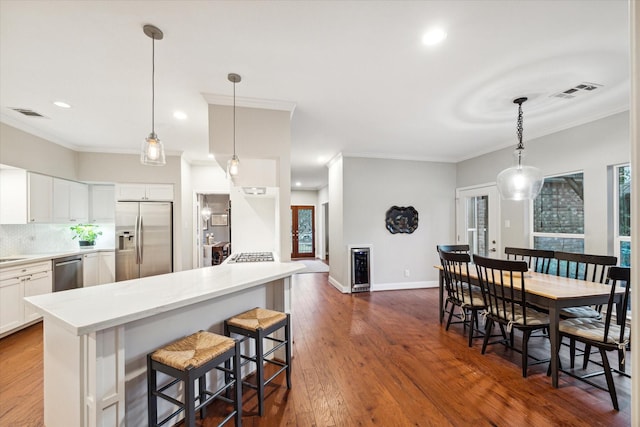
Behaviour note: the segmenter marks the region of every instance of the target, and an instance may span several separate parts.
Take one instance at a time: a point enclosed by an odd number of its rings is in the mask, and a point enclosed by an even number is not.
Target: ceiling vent
[[[570,99],[580,96],[585,95],[603,86],[604,85],[592,83],[584,82],[573,87],[558,93],[551,95],[551,97],[555,97],[559,98]]]
[[[10,108],[13,110],[26,116],[33,117],[46,117],[34,111],[29,109],[19,108]]]

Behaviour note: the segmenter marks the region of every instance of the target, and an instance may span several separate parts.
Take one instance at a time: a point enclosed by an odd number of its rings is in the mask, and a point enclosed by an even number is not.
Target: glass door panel
[[[457,196],[456,244],[469,244],[471,253],[489,257],[497,257],[500,246],[499,237],[499,195],[495,186],[489,186],[470,189],[460,189],[456,190]]]
[[[309,257],[315,257],[315,246],[314,231],[315,227],[314,218],[314,206],[292,206],[292,258]]]

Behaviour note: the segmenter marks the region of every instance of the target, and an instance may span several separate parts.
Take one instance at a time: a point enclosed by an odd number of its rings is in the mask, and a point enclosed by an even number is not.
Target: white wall
[[[453,239],[455,224],[455,165],[444,163],[344,157],[343,161],[343,193],[341,199],[343,206],[343,221],[341,229],[337,230],[332,220],[330,235],[331,242],[330,251],[331,274],[345,286],[349,284],[349,273],[346,268],[349,245],[372,244],[372,290],[397,289],[433,286],[437,284],[438,273],[434,268],[438,261],[435,249],[437,244]],[[400,233],[392,234],[385,228],[386,211],[394,205],[402,207],[412,206],[418,211],[419,221],[418,228],[411,234]],[[329,184],[330,192],[330,215],[333,220],[334,200],[333,188],[331,178]],[[341,270],[332,271],[336,262],[341,266]],[[342,239],[334,238],[337,233],[342,233]],[[404,275],[407,269],[410,276]],[[341,201],[336,197],[336,204]]]
[[[274,246],[282,261],[290,261],[291,243],[289,233],[291,228],[290,201],[291,182],[290,173],[291,139],[290,121],[291,117],[290,111],[242,107],[237,107],[236,112],[236,152],[240,160],[240,172],[236,185],[273,186],[261,181],[264,177],[264,173],[251,170],[252,164],[248,159],[263,161],[252,165],[265,166],[268,160],[275,165],[275,185],[278,189],[276,213],[277,221],[275,235],[278,240]],[[233,106],[209,104],[209,147],[222,167],[226,167],[226,162],[233,152]],[[237,234],[233,227],[241,223],[232,220],[232,238],[235,242]],[[248,184],[242,176],[248,173],[253,181]],[[232,217],[236,214],[235,206],[232,206]],[[235,245],[232,251],[236,252],[237,247]]]
[[[191,165],[191,176],[192,190],[194,193],[213,194],[228,194],[230,190],[230,181],[224,169],[222,169],[217,163],[209,165]]]
[[[241,187],[233,187],[230,194],[232,218],[231,222],[232,238],[232,249],[233,253],[263,251],[274,252],[283,258],[279,253],[278,243],[279,219],[276,211],[278,203],[277,189],[270,189],[271,194],[257,196],[245,195]]]
[[[77,168],[78,162],[78,152],[61,146],[3,123],[0,123],[0,163],[11,166],[52,176],[74,180],[79,180]]]
[[[629,123],[629,113],[625,112],[529,141],[525,141],[525,163],[540,168],[545,176],[577,171],[584,171],[585,235],[585,253],[612,254],[612,248],[609,242],[608,229],[611,219],[608,214],[609,166],[630,162]],[[512,154],[516,144],[514,139],[514,147],[497,151],[483,156],[457,163],[457,187],[465,187],[494,181],[498,173],[512,164]],[[530,243],[529,236],[529,216],[530,202],[501,201],[501,234],[503,246],[513,246],[528,247]],[[504,226],[506,220],[510,221],[510,229]]]
[[[347,271],[346,248],[343,237],[343,223],[344,217],[343,194],[343,158],[340,154],[329,164],[328,177],[329,213],[329,221],[330,225],[329,234],[329,259],[330,263],[329,282],[337,288],[346,292],[349,288],[348,278],[346,274]]]

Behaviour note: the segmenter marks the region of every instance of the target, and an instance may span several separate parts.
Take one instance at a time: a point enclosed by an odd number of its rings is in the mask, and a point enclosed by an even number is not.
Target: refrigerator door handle
[[[136,264],[140,264],[140,224],[140,216],[136,214],[135,229],[135,246],[136,260]]]
[[[139,226],[139,234],[138,232],[140,246],[139,244],[139,264],[143,264],[144,247],[143,249],[144,243],[144,239],[143,232],[144,228],[143,223],[143,219],[142,215],[140,215]]]

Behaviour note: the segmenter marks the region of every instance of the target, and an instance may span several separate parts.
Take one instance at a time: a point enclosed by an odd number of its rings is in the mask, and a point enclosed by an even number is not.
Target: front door
[[[487,257],[499,257],[498,251],[500,247],[499,234],[499,194],[495,185],[461,189],[456,189],[456,226],[457,244],[469,244],[471,253]]]
[[[314,206],[291,206],[292,214],[292,258],[311,257],[315,257],[315,240],[314,235],[315,223]]]

